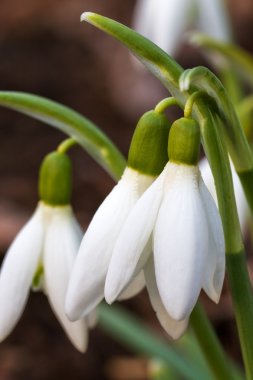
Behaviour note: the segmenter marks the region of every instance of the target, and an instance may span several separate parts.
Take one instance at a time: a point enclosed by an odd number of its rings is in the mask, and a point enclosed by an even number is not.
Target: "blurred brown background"
[[[76,109],[101,127],[126,155],[133,128],[138,118],[166,94],[161,85],[145,71],[136,70],[127,51],[115,41],[87,24],[78,22],[82,11],[94,11],[130,25],[135,0],[99,0],[0,0],[0,89],[31,92],[53,99]],[[146,380],[147,365],[143,360],[135,360],[131,354],[97,328],[91,334],[88,354],[80,355],[70,344],[52,313],[44,296],[39,294],[32,294],[22,319],[15,330],[0,346],[0,380],[27,380],[84,379],[88,380],[105,379]],[[13,238],[34,210],[37,200],[37,171],[43,156],[55,147],[65,137],[59,132],[25,116],[0,108],[0,136],[1,140],[0,159],[0,249],[2,256]],[[75,172],[73,204],[80,223],[86,227],[96,209],[114,184],[108,175],[78,147],[71,152]],[[236,41],[248,50],[253,52],[253,0],[229,0],[229,7]],[[204,300],[224,344],[231,355],[240,361],[229,299],[225,291],[222,304],[217,308]],[[145,292],[127,304],[156,329],[159,334],[163,334],[155,319]],[[185,44],[179,52],[178,61],[186,67],[206,63],[201,55]],[[114,361],[118,356],[123,357],[124,361]]]

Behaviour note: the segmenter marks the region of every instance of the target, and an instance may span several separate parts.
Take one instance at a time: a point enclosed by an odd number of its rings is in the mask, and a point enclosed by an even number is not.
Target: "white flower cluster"
[[[182,335],[187,326],[188,319],[202,288],[214,302],[218,302],[223,284],[225,266],[224,241],[220,217],[214,202],[202,180],[198,167],[169,162],[157,179],[127,167],[121,179],[97,211],[81,243],[82,233],[70,206],[53,207],[40,202],[33,216],[16,237],[8,251],[2,267],[0,278],[0,339],[3,340],[12,330],[23,312],[31,287],[37,283],[47,296],[56,315],[73,344],[81,351],[85,351],[87,344],[87,329],[95,323],[95,308],[104,297],[109,302],[134,296],[146,285],[152,305],[161,324],[168,334],[175,339]],[[65,315],[64,304],[68,318]]]

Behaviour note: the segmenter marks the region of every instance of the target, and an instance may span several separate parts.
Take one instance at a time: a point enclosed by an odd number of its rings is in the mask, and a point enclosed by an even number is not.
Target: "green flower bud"
[[[41,165],[39,175],[39,195],[41,200],[46,203],[53,206],[59,206],[68,205],[70,202],[72,187],[72,167],[70,158],[66,154],[57,152],[54,152],[47,155],[44,159]]]
[[[128,166],[144,174],[155,176],[159,175],[168,161],[167,144],[170,124],[166,116],[153,110],[148,112],[147,112],[140,118],[133,135],[128,156]]]
[[[197,165],[199,159],[200,141],[200,130],[199,126],[195,120],[188,118],[183,117],[175,121],[172,125],[169,136],[168,149],[170,161],[181,163],[189,165]]]

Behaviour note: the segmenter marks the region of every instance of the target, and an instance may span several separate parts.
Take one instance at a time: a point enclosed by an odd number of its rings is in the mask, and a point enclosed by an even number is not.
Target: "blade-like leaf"
[[[107,136],[89,120],[77,112],[54,101],[38,96],[26,93],[18,92],[12,92],[0,91],[0,105],[4,106],[23,113],[46,123],[61,130],[63,132],[76,139],[79,144],[83,146],[88,153],[103,167],[110,173],[113,178],[119,179],[125,167],[125,160],[121,153]]]
[[[154,335],[150,329],[128,312],[122,308],[113,306],[113,307],[102,304],[99,307],[99,325],[112,336],[118,339],[117,340],[140,354],[153,358],[158,358],[182,375],[184,379],[200,380],[208,377],[205,368],[199,368],[193,360],[191,362],[181,353],[174,347],[168,345],[166,341]]]
[[[185,96],[179,91],[178,80],[183,71],[181,66],[160,48],[149,40],[124,25],[113,20],[97,14],[89,12],[84,12],[81,17],[81,21],[86,21],[107,33],[115,38],[125,45],[164,85],[170,92],[183,105],[185,101]]]

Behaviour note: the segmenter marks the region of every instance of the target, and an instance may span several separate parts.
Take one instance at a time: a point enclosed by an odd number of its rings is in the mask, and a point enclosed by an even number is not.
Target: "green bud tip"
[[[152,111],[147,112],[142,116],[138,122],[135,130],[132,139],[128,155],[128,166],[146,175],[156,176],[160,174],[168,160],[167,145],[169,129],[170,129],[170,123],[165,115],[152,110]]]
[[[200,129],[198,124],[194,119],[188,118],[183,117],[175,121],[172,125],[169,136],[168,150],[170,161],[190,165],[197,165],[199,159],[200,141]]]
[[[59,206],[68,205],[70,201],[72,189],[72,167],[70,158],[66,154],[58,152],[52,152],[46,156],[42,162],[40,169],[39,176],[39,195],[41,200],[47,204],[54,206]]]

